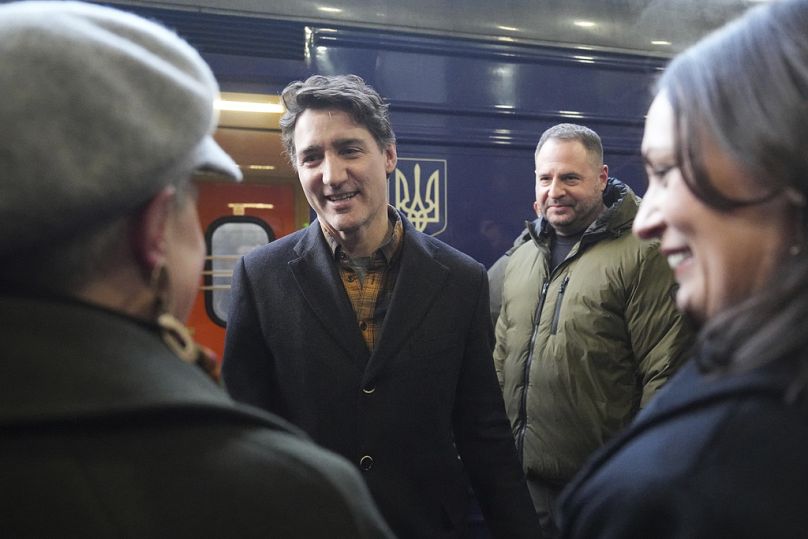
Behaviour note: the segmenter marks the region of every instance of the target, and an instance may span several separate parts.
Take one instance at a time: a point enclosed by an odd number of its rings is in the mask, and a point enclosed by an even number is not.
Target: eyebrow
[[[575,177],[581,177],[586,175],[576,171],[564,171],[557,174],[563,178],[574,176]],[[539,177],[546,177],[556,175],[549,171],[536,171],[536,175]]]
[[[649,152],[645,151],[641,152],[642,160],[643,164],[648,167],[653,167],[654,163],[649,155]],[[676,163],[676,159],[675,156],[669,155],[666,153],[660,156],[655,156],[655,161],[658,163],[660,161],[664,162],[670,160],[674,163]],[[658,151],[655,153],[663,153]],[[654,153],[652,149],[652,153]]]
[[[342,139],[338,139],[334,141],[334,146],[338,147],[342,147],[352,145],[359,145],[364,147],[364,140],[357,138],[344,138]]]
[[[318,152],[318,151],[322,151],[322,145],[311,145],[301,149],[297,152],[300,156],[301,155]]]
[[[351,145],[359,145],[364,147],[364,142],[361,138],[347,138],[337,139],[333,142],[333,146],[340,148]],[[320,144],[314,144],[301,149],[298,153],[302,155],[324,151],[324,145]]]

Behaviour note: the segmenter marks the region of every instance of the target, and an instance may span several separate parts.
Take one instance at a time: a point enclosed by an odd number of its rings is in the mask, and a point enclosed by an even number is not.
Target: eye
[[[300,161],[300,165],[310,165],[320,160],[320,158],[319,154],[305,154],[301,157]]]
[[[347,156],[349,157],[354,156],[360,153],[360,148],[356,147],[346,147],[341,150],[342,155]]]
[[[672,171],[678,168],[676,165],[655,165],[657,166],[645,165],[646,173],[648,177],[649,183],[657,183],[664,187],[667,185],[667,181],[669,176]]]
[[[667,166],[665,167],[661,167],[653,169],[652,172],[656,177],[661,178],[665,178],[668,174],[668,173],[676,167],[672,166]]]

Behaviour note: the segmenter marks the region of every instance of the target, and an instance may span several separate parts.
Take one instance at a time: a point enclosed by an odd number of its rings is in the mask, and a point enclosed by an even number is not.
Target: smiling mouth
[[[672,253],[667,255],[667,261],[670,268],[674,270],[683,262],[691,256],[689,251],[679,251],[681,252]]]
[[[351,193],[347,193],[335,195],[328,196],[324,197],[329,201],[333,202],[337,202],[351,199],[359,193],[357,192],[353,192]]]

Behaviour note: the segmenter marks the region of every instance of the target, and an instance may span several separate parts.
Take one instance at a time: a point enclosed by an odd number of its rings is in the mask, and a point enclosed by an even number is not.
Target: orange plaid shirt
[[[387,212],[392,226],[392,233],[387,241],[369,257],[349,258],[335,239],[323,229],[326,238],[333,252],[345,290],[351,302],[359,328],[369,350],[373,351],[379,333],[389,306],[398,271],[397,257],[402,243],[403,227],[399,214],[390,206]]]

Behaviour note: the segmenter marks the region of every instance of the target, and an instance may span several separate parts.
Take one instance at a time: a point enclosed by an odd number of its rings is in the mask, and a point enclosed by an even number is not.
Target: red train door
[[[195,178],[198,189],[198,210],[208,249],[205,272],[200,282],[200,288],[188,325],[197,341],[212,350],[221,358],[223,350],[226,316],[232,267],[246,251],[261,243],[286,235],[307,225],[309,220],[308,206],[294,171],[282,151],[279,126],[280,111],[270,106],[279,102],[278,96],[223,93],[224,107],[220,112],[219,127],[215,135],[216,140],[236,161],[245,175],[242,183],[224,182],[202,175]]]

